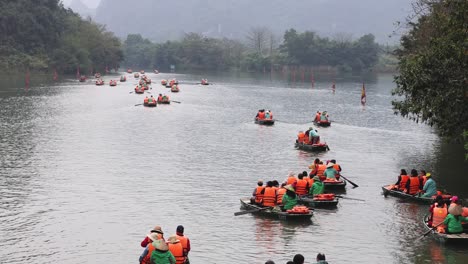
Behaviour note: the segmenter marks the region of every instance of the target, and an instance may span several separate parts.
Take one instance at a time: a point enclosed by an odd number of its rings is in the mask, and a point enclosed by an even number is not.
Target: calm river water
[[[181,82],[181,93],[170,95],[181,103],[148,108],[133,105],[143,102],[143,95],[130,94],[136,81],[128,74],[129,81],[114,87],[98,87],[90,80],[84,84],[70,79],[54,84],[32,80],[32,87],[26,90],[16,83],[5,81],[0,87],[0,263],[137,263],[141,251],[140,242],[154,225],[161,225],[166,238],[175,233],[176,226],[182,224],[192,244],[191,263],[263,263],[270,258],[277,263],[285,263],[297,253],[304,254],[307,263],[312,263],[318,251],[325,253],[330,263],[468,263],[467,247],[440,245],[429,237],[418,239],[425,232],[421,220],[429,207],[399,201],[395,198],[382,196],[380,186],[395,182],[400,168],[429,170],[441,188],[464,197],[468,196],[467,164],[463,160],[463,148],[440,142],[432,128],[411,122],[393,114],[391,107],[392,76],[384,75],[364,78],[367,90],[367,107],[360,106],[361,78],[337,78],[336,93],[331,92],[331,77],[317,75],[315,88],[308,83],[289,84],[277,76],[273,81],[267,76],[152,74],[146,74],[154,80],[152,94],[170,92],[158,84],[161,79],[177,77]],[[343,174],[361,187],[353,189],[347,186],[346,196],[367,201],[341,200],[337,211],[315,213],[312,224],[289,224],[248,215],[233,216],[240,206],[239,198],[250,195],[258,179],[283,181],[289,171],[302,172],[316,158],[337,160],[344,169]],[[329,144],[331,151],[315,155],[294,149],[293,144],[298,130],[307,130],[316,110],[328,110],[333,123],[332,127],[319,130],[323,139]],[[271,109],[279,121],[272,127],[262,127],[252,122],[258,108]],[[207,76],[215,85],[203,86],[192,84]],[[104,80],[119,79],[115,76],[105,76]]]

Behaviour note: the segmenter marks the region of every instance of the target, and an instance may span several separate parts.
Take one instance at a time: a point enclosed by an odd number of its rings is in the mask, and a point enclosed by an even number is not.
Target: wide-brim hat
[[[169,237],[167,241],[168,242],[174,244],[180,242],[180,241],[175,235],[170,237]]]
[[[426,173],[425,177],[426,175],[426,178],[428,178],[432,177],[431,173]]]
[[[167,251],[169,250],[168,246],[164,240],[157,240],[152,243],[154,247],[158,250],[163,251]]]
[[[153,241],[155,241],[159,239],[160,239],[159,236],[159,234],[157,233],[151,233],[146,236]]]
[[[284,188],[287,190],[294,192],[295,192],[295,190],[292,185],[286,185]]]
[[[155,233],[164,234],[161,227],[159,226],[155,226],[151,231],[151,233]]]
[[[314,176],[313,179],[315,181],[320,181],[320,178],[318,176]]]
[[[331,162],[330,161],[327,165],[327,168],[333,167],[335,164]]]

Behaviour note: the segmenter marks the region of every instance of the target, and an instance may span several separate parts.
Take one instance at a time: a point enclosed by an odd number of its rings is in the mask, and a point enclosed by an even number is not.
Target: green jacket
[[[463,232],[463,228],[461,223],[462,221],[467,222],[468,222],[468,218],[467,218],[460,216],[458,217],[458,221],[457,219],[454,215],[450,214],[448,214],[443,223],[447,226],[447,229],[449,233],[461,233]]]
[[[327,168],[324,172],[324,174],[327,178],[334,179],[335,179],[335,175],[336,175],[340,174],[332,167]]]
[[[323,182],[319,181],[314,181],[313,185],[312,186],[309,191],[309,195],[313,195],[322,194],[324,193],[324,187],[325,187]]]
[[[172,253],[169,250],[165,251],[161,251],[156,249],[152,252],[151,259],[151,264],[175,264],[176,262],[176,260]]]
[[[297,200],[298,202],[297,196],[297,194],[295,198],[293,198],[287,195],[287,193],[285,193],[282,199],[282,204],[284,205],[284,209],[286,210],[290,210],[291,209],[296,205],[297,205]]]

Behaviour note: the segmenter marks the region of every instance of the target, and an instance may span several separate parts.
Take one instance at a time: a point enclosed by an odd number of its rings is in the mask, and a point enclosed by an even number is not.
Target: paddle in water
[[[438,224],[435,226],[433,226],[430,230],[425,233],[419,238],[418,239],[418,240],[424,238],[426,236],[439,226],[443,224],[444,223],[442,220],[442,222]]]
[[[181,102],[180,101],[176,101],[172,100],[171,102],[178,103],[180,104]]]
[[[235,216],[247,214],[256,212],[268,209],[270,209],[273,207],[260,207],[262,208],[258,208],[251,210],[247,210],[234,213]]]
[[[343,199],[353,200],[360,201],[366,201],[362,199],[348,197],[339,195],[335,195],[335,197],[337,197]]]
[[[135,106],[143,105],[143,103],[139,103],[141,104],[136,104]]]
[[[351,184],[356,188],[356,187],[360,187],[358,185],[348,179],[342,175],[339,176],[341,177]]]

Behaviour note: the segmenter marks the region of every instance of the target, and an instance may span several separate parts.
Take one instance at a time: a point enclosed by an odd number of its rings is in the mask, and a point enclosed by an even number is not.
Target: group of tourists
[[[329,116],[327,112],[328,111],[322,111],[324,112],[317,111],[316,115],[315,116],[314,122],[320,123],[321,122],[325,122],[325,123],[329,122]]]
[[[176,229],[176,234],[165,240],[161,226],[155,226],[141,243],[141,247],[145,248],[139,259],[139,264],[189,264],[188,255],[191,249],[189,238],[184,235],[184,227],[180,224]]]
[[[319,159],[316,159],[313,164],[309,168],[313,169],[310,173],[304,171],[296,176],[293,172],[290,172],[286,180],[280,185],[277,180],[269,181],[264,186],[264,182],[260,179],[257,183],[257,185],[252,194],[251,203],[254,204],[265,207],[272,207],[279,206],[282,211],[290,210],[297,204],[300,196],[315,196],[324,193],[325,186],[323,182],[329,180],[335,181],[339,179],[341,168],[336,162],[336,160],[329,160],[325,166]]]
[[[208,85],[209,83],[207,79],[202,79],[201,81],[201,85]]]
[[[273,119],[273,115],[271,111],[271,110],[260,109],[257,114],[256,117],[256,119],[261,120],[269,119]]]
[[[449,207],[442,196],[438,195],[436,198],[435,203],[430,207],[429,211],[430,213],[427,225],[437,230],[437,232],[451,234],[468,233],[468,208],[462,206],[461,200],[456,196],[451,196]]]
[[[414,196],[426,197],[431,198],[437,194],[437,187],[436,182],[432,179],[432,175],[424,170],[420,170],[419,175],[416,169],[412,169],[410,174],[408,175],[405,169],[401,169],[400,175],[398,176],[398,180],[391,189],[401,191]]]
[[[308,127],[310,128],[304,132],[303,131],[299,131],[298,136],[297,143],[304,144],[312,145],[319,144],[320,142],[320,136],[317,130],[312,127]]]
[[[305,257],[301,254],[296,254],[293,258],[293,260],[291,261],[289,261],[285,264],[304,264],[305,262]],[[316,257],[316,261],[318,261],[314,264],[328,264],[328,262],[326,260],[325,254],[321,253],[318,253]],[[266,264],[275,264],[275,262],[271,260],[269,260],[264,263]]]

